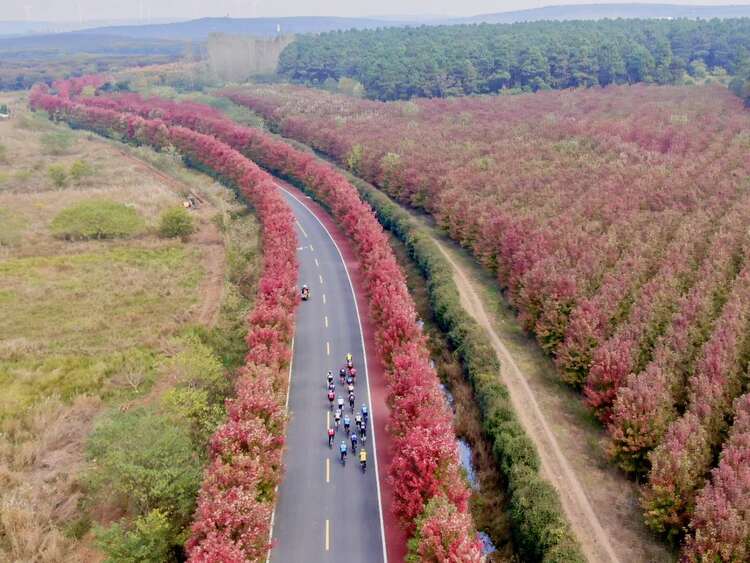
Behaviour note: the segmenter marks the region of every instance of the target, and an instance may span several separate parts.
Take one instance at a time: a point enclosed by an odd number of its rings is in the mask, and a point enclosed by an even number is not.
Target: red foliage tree
[[[695,512],[689,526],[695,535],[688,537],[682,552],[682,561],[689,562],[716,561],[747,561],[750,557],[750,472],[750,395],[746,394],[736,400],[734,404],[734,422],[727,441],[723,448],[718,467],[713,470],[710,481],[697,497]]]

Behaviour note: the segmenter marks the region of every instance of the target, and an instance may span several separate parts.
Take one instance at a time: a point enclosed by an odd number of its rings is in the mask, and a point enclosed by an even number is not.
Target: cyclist
[[[348,415],[344,415],[343,420],[345,431],[348,435],[349,434],[351,421]]]
[[[337,409],[334,414],[335,426],[336,430],[338,430],[342,416],[342,412],[341,409]]]
[[[345,462],[347,454],[347,445],[345,440],[341,442],[340,449],[341,462],[345,465]]]
[[[347,367],[350,368],[353,366],[353,357],[351,353],[347,353],[345,358]]]
[[[333,375],[331,370],[330,369],[327,373],[327,380],[329,387],[333,382],[334,377]]]
[[[354,386],[353,384],[349,384],[347,387],[347,390],[349,394],[352,394],[354,391]]]
[[[329,406],[332,411],[333,409],[334,401],[336,397],[336,396],[335,392],[331,389],[329,388],[327,395],[327,397],[329,401]],[[340,398],[340,401],[343,401],[343,398]]]
[[[356,425],[358,431],[361,431],[363,424],[362,415],[358,413],[358,414],[355,415],[355,427]]]
[[[347,375],[347,371],[346,368],[342,367],[339,372],[340,382],[343,385],[345,381]]]
[[[356,454],[358,441],[358,437],[356,433],[352,431],[350,438],[352,447],[352,451],[355,455]]]
[[[329,383],[328,386],[328,390],[330,391],[334,391],[335,393],[335,385],[333,383]]]
[[[349,374],[352,380],[356,380],[355,379],[357,375],[357,371],[356,368],[352,367],[349,370]]]
[[[355,397],[354,391],[350,392],[348,398],[350,406],[351,412],[354,413],[354,409]]]
[[[344,400],[343,396],[339,396],[337,404],[339,410],[343,411],[344,405]]]
[[[361,412],[363,419],[363,426],[366,426],[368,422],[368,417],[369,415],[367,407],[364,403],[361,407]]]
[[[328,437],[328,442],[329,448],[332,448],[332,446],[336,432],[334,428],[329,427],[327,431]]]
[[[362,471],[365,472],[366,468],[367,456],[366,451],[363,447],[360,451],[359,455],[359,459]]]

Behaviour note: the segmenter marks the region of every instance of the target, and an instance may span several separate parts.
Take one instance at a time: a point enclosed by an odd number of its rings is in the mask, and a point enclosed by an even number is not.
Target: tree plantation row
[[[327,154],[404,203],[428,211],[447,232],[494,272],[523,324],[555,360],[561,379],[583,391],[586,401],[609,431],[611,457],[622,469],[645,480],[640,494],[645,520],[652,529],[683,546],[684,559],[748,559],[750,476],[743,468],[747,375],[750,352],[749,172],[750,120],[740,101],[724,89],[640,86],[544,93],[510,98],[484,97],[390,103],[370,102],[297,87],[275,86],[226,91],[225,96],[260,113],[276,129]]]

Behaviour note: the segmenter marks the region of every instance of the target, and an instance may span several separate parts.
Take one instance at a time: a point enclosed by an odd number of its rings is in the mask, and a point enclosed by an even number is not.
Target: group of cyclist
[[[369,417],[368,407],[363,403],[355,414],[355,390],[354,386],[357,372],[353,364],[352,354],[348,353],[345,358],[346,362],[339,372],[340,384],[345,391],[337,394],[332,371],[328,371],[326,377],[327,398],[329,403],[329,408],[333,413],[334,426],[327,429],[329,448],[332,448],[338,431],[342,423],[344,428],[344,438],[339,447],[341,463],[345,466],[349,448],[347,438],[351,444],[352,455],[356,455],[361,442],[358,456],[362,471],[366,471],[367,456],[365,445],[367,437],[367,428]],[[350,413],[344,413],[344,395],[348,400]],[[354,425],[352,429],[352,416]]]

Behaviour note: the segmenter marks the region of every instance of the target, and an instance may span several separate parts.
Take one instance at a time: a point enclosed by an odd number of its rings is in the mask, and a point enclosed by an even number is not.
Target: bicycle
[[[334,415],[334,421],[336,433],[338,430],[340,425],[341,419],[341,411],[337,410]]]
[[[346,465],[347,449],[346,443],[345,441],[341,443],[340,450],[340,456],[342,465]]]

